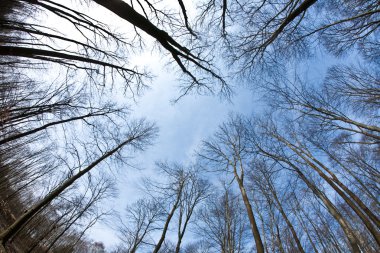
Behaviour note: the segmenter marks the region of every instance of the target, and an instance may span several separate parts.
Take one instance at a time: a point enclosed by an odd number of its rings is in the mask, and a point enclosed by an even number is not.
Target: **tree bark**
[[[364,209],[365,213],[371,218],[376,225],[380,224],[379,223],[377,217],[362,203],[356,195],[349,190],[346,186],[342,184],[330,170],[317,160],[309,154],[300,151],[295,148],[292,144],[285,140],[284,138],[278,139],[283,142],[300,157],[313,169],[338,193],[353,210],[356,213],[373,236],[379,246],[380,244],[380,232],[376,229],[368,218],[352,201],[343,191],[346,191],[350,197],[354,199],[359,206]],[[332,180],[320,169],[311,161],[305,157],[305,155],[309,157],[325,170],[332,176],[333,180]],[[338,187],[340,185],[341,189]]]
[[[289,220],[284,210],[283,209],[281,204],[277,196],[277,194],[272,184],[269,181],[270,186],[269,186],[273,195],[275,201],[281,214],[289,228],[296,243],[298,248],[299,252],[304,253],[305,253],[304,249],[303,248],[295,230],[292,224]]]
[[[175,212],[178,207],[180,201],[183,188],[183,184],[181,187],[180,185],[179,193],[177,194],[177,198],[167,218],[160,238],[154,249],[153,253],[158,253],[165,239],[167,230],[169,226],[171,220]]]
[[[264,249],[259,230],[257,226],[255,218],[253,213],[252,208],[250,203],[242,180],[238,175],[236,170],[236,166],[234,166],[234,174],[239,186],[243,201],[245,205],[251,228],[253,236],[255,241],[257,253],[264,253]]]
[[[324,193],[317,188],[312,182],[308,180],[304,174],[298,169],[298,167],[293,164],[289,162],[288,164],[294,169],[295,169],[297,173],[300,177],[313,192],[324,204],[329,212],[337,221],[340,225],[346,236],[351,246],[352,250],[352,252],[356,253],[360,253],[361,251],[360,250],[359,243],[354,233],[354,231],[348,222],[346,221],[338,210],[332,202],[326,197]]]

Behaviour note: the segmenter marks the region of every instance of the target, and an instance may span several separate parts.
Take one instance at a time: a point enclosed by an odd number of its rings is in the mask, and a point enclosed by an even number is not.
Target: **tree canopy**
[[[0,252],[177,252],[192,253],[221,252],[225,253],[264,252],[380,252],[379,181],[380,180],[380,4],[374,0],[256,0],[200,0],[195,2],[138,0],[1,0],[0,9]],[[195,156],[190,160],[178,162],[161,160],[157,162],[149,178],[140,179],[140,196],[116,196],[122,172],[135,170],[132,158],[154,144],[159,128],[142,114],[140,118],[132,117],[133,104],[157,78],[135,59],[147,52],[156,52],[166,65],[168,72],[159,74],[176,76],[178,81],[176,102],[191,94],[219,96],[233,102],[235,87],[243,87],[253,93],[251,107],[239,112],[233,112],[194,150]],[[91,228],[104,219],[120,242],[112,248],[105,248],[104,243],[91,241]],[[115,199],[124,210],[117,212],[106,208],[104,202]],[[148,65],[158,64],[144,58]]]

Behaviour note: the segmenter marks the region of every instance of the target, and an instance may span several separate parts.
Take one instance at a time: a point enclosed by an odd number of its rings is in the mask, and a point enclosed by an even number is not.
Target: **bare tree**
[[[197,213],[197,233],[201,236],[212,252],[235,253],[247,252],[249,250],[247,245],[250,240],[249,237],[249,226],[246,225],[246,215],[244,215],[244,208],[241,203],[239,196],[232,193],[231,190],[226,189],[223,193],[215,195],[210,195],[206,205]]]
[[[152,180],[149,180],[145,182],[146,191],[150,193],[157,203],[160,203],[162,226],[160,230],[160,236],[157,243],[156,242],[153,251],[158,252],[169,250],[162,248],[165,243],[169,243],[170,242],[165,239],[170,227],[176,227],[177,235],[177,239],[176,243],[173,243],[173,251],[180,252],[185,233],[188,229],[196,209],[207,196],[209,187],[208,183],[199,176],[196,165],[187,167],[178,164],[158,163],[157,164],[160,170],[166,179],[164,182],[156,182]],[[169,244],[164,247],[172,248]]]
[[[358,252],[365,248],[358,239],[358,235],[354,229],[352,224],[332,200],[331,194],[326,194],[327,189],[321,184],[324,180],[335,192],[362,220],[370,233],[376,238],[375,220],[370,217],[377,218],[360,199],[337,178],[333,172],[316,157],[312,156],[312,151],[307,148],[307,140],[302,139],[303,134],[295,131],[289,121],[284,128],[287,132],[282,134],[283,129],[279,127],[269,120],[261,120],[257,118],[247,120],[241,117],[236,117],[220,128],[225,131],[217,133],[216,137],[225,137],[212,142],[206,142],[207,153],[200,153],[202,157],[213,163],[214,168],[218,169],[214,164],[225,167],[231,166],[226,158],[230,154],[237,154],[224,148],[226,144],[235,143],[236,150],[240,150],[240,157],[245,159],[243,165],[248,164],[244,172],[249,174],[254,183],[250,185],[245,184],[243,189],[251,189],[245,192],[252,192],[255,205],[264,226],[269,227],[270,238],[266,245],[280,251],[285,251],[285,245],[281,229],[282,225],[279,221],[279,216],[283,219],[293,235],[297,246],[303,248],[297,236],[295,224],[291,222],[284,210],[271,179],[272,175],[280,171],[289,177],[298,177],[312,194],[327,210],[343,231],[350,245],[353,252]],[[342,247],[333,236],[334,232],[329,232],[331,237],[321,237],[318,244],[308,235],[313,248],[321,246],[339,251]],[[256,197],[262,195],[266,208],[265,216],[259,212],[256,202]],[[315,231],[320,237],[320,229],[327,229],[325,220],[321,218],[321,224],[316,227]],[[266,167],[261,163],[266,160],[275,166],[267,171]],[[233,138],[235,133],[240,133],[239,138]],[[322,217],[320,211],[316,211],[316,215]],[[293,143],[287,138],[295,139]],[[230,129],[225,126],[235,126]],[[287,171],[295,173],[292,176]],[[300,219],[300,225],[305,227]],[[264,231],[261,236],[265,235]],[[217,154],[212,156],[209,154]]]
[[[29,0],[18,0],[19,4],[25,8],[40,12],[49,13],[66,22],[76,29],[80,37],[79,39],[72,39],[59,33],[52,24],[44,25],[22,21],[17,21],[5,19],[2,23],[2,29],[19,34],[19,40],[16,45],[13,36],[8,36],[4,44],[0,46],[0,54],[9,57],[19,57],[29,59],[34,62],[39,61],[57,63],[72,69],[82,70],[89,75],[89,80],[97,84],[105,85],[105,81],[112,82],[116,74],[125,81],[126,89],[136,92],[146,85],[144,79],[149,78],[148,73],[141,72],[133,67],[126,67],[127,57],[124,52],[135,47],[134,43],[124,40],[123,36],[114,32],[105,24],[78,9],[78,6],[72,6],[48,0],[33,1]],[[168,29],[175,27],[187,27],[169,12],[160,10],[157,3],[139,1],[137,7],[120,0],[108,1],[82,1],[78,4],[89,4],[94,7],[101,6],[130,24],[131,28],[135,28],[136,37],[141,38],[140,30],[158,42],[171,57],[187,79],[183,87],[183,96],[194,89],[199,91],[210,92],[219,91],[229,96],[230,90],[222,76],[217,73],[217,69],[211,64],[211,59],[207,59],[194,47],[189,49],[168,34],[176,31]],[[216,90],[211,81],[216,79],[220,86]],[[163,24],[166,31],[159,28],[157,24]],[[51,42],[38,38],[42,37],[50,38]],[[137,45],[142,46],[142,38]],[[185,10],[184,4],[180,9]],[[77,48],[72,50],[66,48]]]
[[[83,167],[80,171],[72,175],[39,201],[32,206],[18,218],[9,226],[1,232],[0,236],[1,244],[5,245],[9,239],[17,233],[23,225],[48,204],[62,193],[84,175],[85,175],[102,162],[116,153],[125,146],[131,146],[138,149],[143,149],[150,141],[152,137],[154,137],[156,130],[154,126],[141,121],[130,125],[130,132],[127,133],[125,140],[116,144],[113,148],[103,152],[102,155],[92,162]]]
[[[203,29],[211,30],[215,35],[206,42],[210,44],[219,44],[231,63],[231,67],[256,80],[261,80],[255,76],[259,72],[255,70],[263,70],[268,74],[273,73],[273,70],[284,70],[278,64],[288,65],[291,59],[304,59],[313,54],[311,48],[318,44],[324,46],[330,52],[337,55],[347,52],[352,48],[358,49],[366,59],[375,59],[379,52],[377,46],[378,26],[379,22],[378,15],[379,9],[376,1],[368,1],[364,3],[355,0],[343,2],[337,1],[321,2],[323,1],[309,0],[300,1],[290,0],[277,2],[269,1],[246,1],[225,0],[221,1],[205,1],[200,4],[201,12],[198,17],[198,21]],[[339,14],[335,15],[335,10],[339,10]]]
[[[120,225],[118,225],[119,237],[123,243],[122,247],[126,249],[124,250],[129,253],[134,253],[141,247],[152,244],[150,237],[152,236],[152,232],[159,230],[158,224],[161,220],[163,215],[163,211],[159,203],[158,203],[152,199],[147,200],[141,199],[136,202],[130,206],[126,206],[126,215],[120,218]]]
[[[204,148],[199,154],[201,158],[213,165],[216,171],[226,171],[232,174],[232,178],[237,182],[242,198],[244,202],[249,219],[253,236],[255,241],[257,253],[263,253],[264,249],[259,230],[247,192],[244,179],[247,168],[247,162],[250,162],[250,153],[248,149],[249,147],[246,142],[246,131],[243,119],[238,116],[234,117],[231,117],[230,121],[221,125],[218,132],[214,136],[214,138],[203,143]]]
[[[205,180],[201,179],[199,175],[199,168],[197,171],[196,165],[193,167],[188,168],[187,180],[183,194],[181,198],[177,220],[177,241],[175,251],[176,253],[180,252],[183,239],[187,230],[199,205],[208,197],[209,193],[210,187],[209,183]]]
[[[252,169],[252,173],[249,174],[249,179],[253,181],[252,184],[253,184],[252,189],[259,188],[261,193],[266,198],[268,203],[273,203],[274,207],[279,211],[282,218],[285,222],[289,229],[291,233],[291,238],[295,241],[297,249],[296,250],[300,252],[305,252],[300,240],[299,236],[297,234],[296,229],[289,217],[286,213],[283,206],[285,201],[281,201],[278,191],[276,190],[275,181],[276,179],[287,176],[284,174],[281,175],[276,167],[269,164],[264,159],[256,158]],[[285,195],[287,190],[288,189],[281,189],[280,194]]]

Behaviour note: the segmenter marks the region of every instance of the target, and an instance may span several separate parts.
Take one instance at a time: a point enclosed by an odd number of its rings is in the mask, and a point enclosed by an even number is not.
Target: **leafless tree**
[[[242,198],[244,202],[249,219],[253,236],[255,241],[257,252],[262,253],[264,252],[264,248],[259,230],[256,219],[254,215],[251,203],[248,196],[244,179],[247,172],[247,163],[250,162],[251,157],[246,140],[246,130],[244,124],[244,120],[238,116],[234,117],[232,116],[230,120],[219,127],[219,130],[210,141],[205,141],[203,145],[204,146],[203,150],[199,153],[200,157],[211,164],[217,171],[225,171],[231,174],[232,178],[237,182]]]
[[[310,235],[309,230],[307,236],[312,248],[317,249],[322,246],[327,250],[333,250],[339,252],[343,246],[335,236],[335,232],[330,230],[328,224],[321,214],[320,205],[324,207],[339,226],[337,232],[341,229],[353,252],[358,252],[368,247],[359,240],[359,235],[354,228],[363,224],[374,240],[377,240],[376,216],[371,207],[365,202],[336,175],[330,166],[321,160],[318,153],[302,127],[284,119],[282,120],[283,126],[276,125],[271,119],[262,119],[258,118],[246,119],[240,116],[230,118],[229,122],[222,125],[219,131],[212,141],[205,142],[205,147],[201,153],[201,157],[209,162],[209,169],[217,171],[221,168],[228,168],[232,163],[228,163],[228,157],[241,157],[242,164],[245,172],[251,180],[251,184],[244,183],[244,190],[252,195],[247,195],[247,199],[253,204],[263,227],[261,237],[265,239],[265,248],[284,252],[297,246],[297,252],[305,249],[297,235],[297,230],[301,228],[309,229],[301,217],[310,212],[319,217],[320,223],[312,226],[318,238],[317,243]],[[281,173],[282,183],[287,178],[291,179],[294,188],[290,193],[297,192],[297,188],[301,187],[311,192],[311,196],[317,200],[314,211],[308,208],[300,216],[295,215],[292,222],[286,212],[280,199],[273,181],[274,175]],[[346,214],[338,208],[338,204],[332,198],[338,198],[338,203],[346,203],[348,208],[353,211],[361,222],[353,224]],[[292,246],[292,241],[284,240],[286,234],[282,232],[284,225],[289,229],[296,244]],[[239,156],[233,150],[224,148],[235,144],[236,150],[240,151]],[[332,193],[327,194],[328,189],[334,190]],[[370,247],[377,244],[373,241]],[[326,233],[330,236],[320,236]],[[266,237],[268,231],[270,237]],[[292,208],[289,203],[288,208]],[[321,232],[327,229],[327,232]]]
[[[71,175],[40,200],[38,201],[19,217],[10,225],[2,231],[0,237],[2,245],[5,245],[9,239],[17,233],[22,227],[28,221],[36,214],[52,201],[59,196],[79,179],[88,173],[105,160],[120,151],[125,146],[130,146],[137,149],[143,149],[149,143],[156,133],[156,128],[151,124],[141,121],[130,124],[129,131],[125,134],[126,138],[124,141],[113,140],[117,142],[114,147],[104,151],[102,151],[100,156],[91,162],[82,164],[78,172]]]
[[[164,249],[161,248],[167,240],[165,239],[170,227],[174,227],[177,233],[177,241],[173,245],[173,251],[180,252],[185,233],[188,229],[196,209],[208,195],[209,184],[205,180],[201,179],[196,165],[187,167],[177,164],[157,163],[163,175],[167,178],[166,182],[155,182],[151,180],[146,181],[146,185],[147,191],[154,193],[153,197],[158,199],[156,200],[161,203],[162,207],[161,208],[164,212],[162,219],[163,226],[160,230],[161,234],[157,243],[155,243],[154,252],[160,252]]]
[[[203,207],[197,214],[197,232],[203,239],[206,246],[207,244],[211,252],[235,253],[236,252],[241,253],[250,251],[248,245],[250,240],[249,235],[249,226],[247,226],[247,222],[246,216],[244,213],[244,208],[238,195],[233,194],[231,190],[225,189],[224,193],[209,196],[207,203]]]
[[[201,11],[197,20],[203,29],[213,32],[214,36],[206,41],[210,44],[219,44],[234,69],[252,78],[258,73],[255,69],[265,70],[267,74],[280,69],[279,64],[287,65],[293,59],[304,59],[313,54],[312,47],[322,44],[327,50],[336,55],[347,52],[352,48],[358,49],[366,59],[375,59],[379,52],[377,48],[378,27],[379,21],[378,17],[379,9],[376,1],[368,1],[364,3],[355,0],[343,2],[337,1],[331,1],[327,2],[312,0],[297,1],[293,0],[279,1],[246,1],[224,0],[222,1],[205,1],[200,3]],[[339,14],[335,15],[335,10],[339,10]]]
[[[4,56],[25,58],[36,62],[40,61],[57,63],[72,69],[81,70],[88,74],[89,80],[97,84],[105,85],[105,81],[112,82],[116,74],[125,81],[126,89],[136,93],[146,85],[144,79],[149,78],[148,74],[126,65],[128,55],[124,52],[135,50],[134,41],[126,41],[121,34],[114,32],[105,24],[78,9],[78,7],[59,3],[55,1],[45,0],[36,1],[28,0],[18,0],[19,4],[28,9],[33,9],[33,12],[40,12],[54,15],[63,21],[68,22],[78,33],[80,38],[72,39],[57,31],[52,24],[42,25],[25,21],[17,21],[6,19],[1,22],[3,29],[19,35],[17,44],[12,36],[7,36],[4,42],[0,47],[0,54]],[[137,1],[136,5],[119,0],[111,1],[96,1],[81,1],[76,4],[89,5],[93,7],[100,6],[123,20],[135,30],[136,37],[140,38],[137,47],[142,46],[141,31],[158,42],[161,47],[168,53],[187,79],[183,87],[183,95],[193,90],[209,92],[219,91],[227,95],[230,91],[222,76],[217,73],[217,69],[211,64],[211,59],[204,57],[202,52],[194,48],[187,48],[168,33],[176,33],[175,29],[169,30],[170,28],[186,26],[179,21],[176,16],[167,11],[160,10],[159,4],[146,1]],[[216,80],[220,84],[219,88],[213,87],[212,80]],[[180,9],[185,10],[183,3]],[[160,30],[159,25],[163,26]]]
[[[126,206],[126,215],[120,218],[120,225],[118,225],[119,236],[122,242],[122,247],[124,252],[132,253],[136,252],[139,248],[145,245],[151,245],[152,238],[152,232],[159,230],[158,224],[162,219],[164,212],[161,208],[160,204],[153,200],[154,199],[148,200],[141,199],[136,202],[130,206]]]
[[[260,195],[264,196],[268,204],[272,204],[274,206],[273,208],[277,209],[280,214],[281,220],[284,220],[287,226],[291,233],[291,237],[296,244],[296,248],[289,251],[294,251],[305,252],[300,240],[299,236],[297,234],[296,229],[290,219],[289,214],[286,213],[284,200],[281,200],[281,195],[286,195],[289,189],[283,188],[280,191],[276,190],[275,182],[281,178],[285,178],[288,176],[285,174],[281,174],[279,169],[275,166],[270,164],[264,159],[256,158],[253,164],[252,173],[249,174],[249,180],[252,181],[252,188],[255,189],[254,192],[260,192]],[[277,246],[281,247],[281,245],[285,243],[281,243]],[[286,187],[289,187],[289,184],[286,184]],[[278,232],[278,237],[280,237],[280,233]],[[282,182],[286,182],[284,179]],[[284,252],[284,249],[280,250]]]

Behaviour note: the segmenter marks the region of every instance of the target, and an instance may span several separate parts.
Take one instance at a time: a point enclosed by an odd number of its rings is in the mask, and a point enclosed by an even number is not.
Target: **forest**
[[[380,2],[375,0],[102,0],[0,0],[0,253],[129,253],[142,252],[165,253],[272,253],[320,253],[380,253]],[[216,128],[204,129],[202,140],[193,147],[191,159],[170,160],[164,155],[155,161],[145,177],[137,177],[135,185],[123,179],[145,171],[137,158],[148,159],[152,147],[160,144],[161,124],[141,113],[133,113],[136,106],[154,87],[158,95],[166,98],[169,89],[176,93],[170,104],[178,113],[190,118],[200,113],[195,101],[189,115],[177,109],[186,98],[213,97],[227,104],[228,112]],[[248,108],[234,110],[232,105],[241,90],[251,95]],[[161,75],[175,78],[175,84],[166,89],[152,69],[163,68]],[[96,226],[105,227],[115,243],[94,236]],[[172,143],[174,148],[184,145],[179,138]],[[140,193],[125,195],[126,189]],[[187,128],[196,128],[196,121]],[[174,152],[163,149],[162,154]]]

